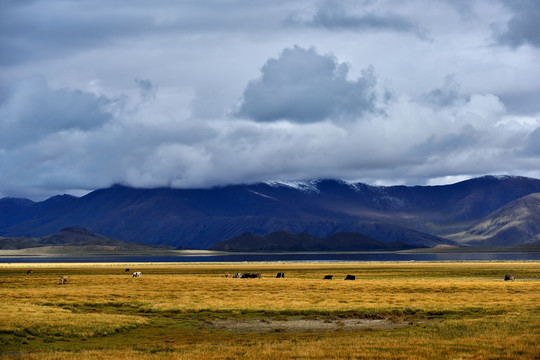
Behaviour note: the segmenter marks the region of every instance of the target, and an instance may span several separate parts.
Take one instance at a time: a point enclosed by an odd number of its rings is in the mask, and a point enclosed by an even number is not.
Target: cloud
[[[19,146],[36,141],[50,134],[61,131],[80,130],[87,130],[101,126],[111,119],[111,114],[108,109],[112,102],[108,99],[90,93],[77,90],[63,89],[54,90],[49,87],[45,79],[41,77],[33,77],[17,83],[12,89],[6,100],[0,107],[0,149]]]
[[[61,1],[49,1],[45,2],[26,2],[19,4],[11,4],[2,9],[0,17],[0,46],[3,50],[3,54],[0,58],[0,65],[10,65],[37,59],[63,57],[82,50],[102,46],[113,43],[123,37],[134,37],[151,30],[158,29],[149,13],[134,11],[122,14],[117,6],[113,6],[113,11],[103,11],[102,6],[97,6],[93,3],[83,4],[77,4]]]
[[[296,46],[284,50],[277,59],[269,59],[261,70],[262,74],[260,78],[249,83],[244,92],[241,105],[237,113],[238,116],[264,122],[280,120],[286,120],[302,123],[318,122],[327,119],[360,118],[364,113],[375,110],[375,101],[374,88],[376,80],[371,70],[364,71],[362,77],[353,81],[347,79],[349,68],[347,64],[339,63],[333,55],[319,55],[314,48],[306,49]]]
[[[389,31],[403,33],[411,33],[421,38],[425,38],[425,31],[420,28],[414,21],[405,17],[388,12],[383,14],[379,14],[367,11],[365,3],[359,14],[355,14],[355,9],[346,9],[341,1],[325,1],[320,4],[311,18],[307,20],[297,19],[293,16],[289,18],[288,22],[293,24],[318,28],[324,28],[330,30],[346,30],[362,32],[379,31]]]
[[[530,133],[526,140],[525,144],[523,148],[523,153],[530,156],[536,156],[540,157],[540,127],[539,127],[534,130],[534,131]]]
[[[155,98],[157,90],[150,80],[146,79],[135,78],[134,81],[139,89],[140,90],[140,94],[143,99],[145,99],[149,97],[151,98]]]
[[[428,103],[434,106],[439,107],[445,107],[453,105],[459,101],[464,100],[462,94],[460,94],[460,86],[455,79],[455,75],[446,75],[443,86],[432,90],[423,96],[424,100]]]
[[[0,196],[30,196],[34,198],[65,192],[85,191],[120,183],[135,186],[201,187],[279,179],[297,180],[326,177],[353,179],[380,184],[418,184],[492,173],[520,174],[540,177],[538,145],[540,75],[534,18],[538,2],[496,0],[323,1],[318,0],[262,1],[142,1],[0,1]],[[494,34],[492,24],[499,25],[499,32]]]
[[[471,125],[467,125],[455,133],[433,134],[426,140],[422,143],[416,146],[411,149],[411,154],[414,154],[418,156],[425,156],[427,155],[432,156],[435,154],[444,154],[447,156],[456,152],[463,152],[464,150],[472,148],[476,144],[478,144],[479,139],[479,135]]]
[[[179,104],[178,98],[164,91],[142,101],[136,93],[130,97],[126,94],[120,102],[78,90],[66,89],[52,90],[43,78],[35,78],[16,85],[11,89],[11,97],[0,107],[0,195],[43,197],[65,192],[77,193],[120,183],[141,187],[164,186],[180,182],[190,185],[204,162],[206,141],[211,141],[215,134],[204,122],[192,121],[180,112],[170,113],[162,111],[169,101]]]
[[[280,19],[279,10],[277,16],[267,16],[282,8],[286,9],[291,5],[284,4],[276,7],[272,2],[261,2],[255,3],[238,0],[224,2],[212,1],[209,5],[202,2],[157,0],[153,1],[151,7],[146,1],[134,0],[127,3],[120,1],[107,1],[75,2],[58,0],[46,1],[13,1],[8,4],[3,0],[0,13],[0,65],[13,65],[45,59],[60,59],[97,49],[137,45],[154,37],[158,43],[161,39],[176,38],[180,39],[186,35],[196,35],[218,33],[243,31],[258,32],[280,22],[274,18]]]
[[[500,27],[495,28],[495,38],[499,44],[509,46],[513,48],[528,44],[534,47],[540,47],[540,2],[535,0],[530,0],[514,1],[510,0],[503,3],[513,11],[513,15],[502,30]]]
[[[401,96],[383,103],[384,111],[366,112],[361,119],[346,121],[260,121],[242,118],[226,117],[206,121],[176,112],[172,106],[170,112],[164,111],[166,102],[178,103],[177,97],[162,91],[142,102],[136,92],[122,104],[124,108],[102,113],[113,101],[99,98],[92,94],[68,89],[54,90],[42,79],[13,87],[13,97],[2,105],[2,111],[15,109],[12,98],[21,98],[31,114],[60,114],[59,119],[66,119],[64,108],[58,106],[58,98],[72,100],[70,111],[79,114],[94,114],[81,123],[61,121],[49,124],[36,135],[0,148],[0,193],[34,197],[106,187],[118,183],[139,187],[171,186],[176,187],[201,187],[272,180],[291,180],[321,178],[343,178],[375,183],[385,179],[390,183],[421,183],[430,179],[515,170],[522,164],[520,150],[528,137],[528,156],[533,162],[538,156],[538,131],[531,134],[518,125],[503,122],[508,112],[496,96],[488,94],[472,94],[465,100],[438,105]],[[18,121],[18,134],[29,133],[40,117],[33,117],[31,121]],[[301,49],[303,53],[325,60],[339,68],[337,59]],[[46,111],[41,101],[37,101],[42,95],[56,112]],[[339,106],[330,116],[343,116]],[[27,92],[38,95],[23,97]],[[458,91],[457,98],[466,98]],[[294,53],[297,49],[284,49]]]

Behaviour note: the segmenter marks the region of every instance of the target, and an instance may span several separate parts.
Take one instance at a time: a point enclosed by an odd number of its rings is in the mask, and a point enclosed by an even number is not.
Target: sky
[[[330,178],[363,182],[374,185],[428,185],[445,184],[487,174],[540,177],[540,0],[405,0],[401,1],[235,0],[86,0],[0,0],[0,196],[39,199],[63,193],[80,195],[116,184],[138,187],[200,188],[265,181],[285,181]]]

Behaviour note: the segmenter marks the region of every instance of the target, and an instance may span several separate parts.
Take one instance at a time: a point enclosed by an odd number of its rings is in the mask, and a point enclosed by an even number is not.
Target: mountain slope
[[[486,246],[505,246],[519,244],[527,244],[540,241],[540,193],[534,193],[513,201],[496,210],[481,221],[470,228],[461,235],[469,245]]]

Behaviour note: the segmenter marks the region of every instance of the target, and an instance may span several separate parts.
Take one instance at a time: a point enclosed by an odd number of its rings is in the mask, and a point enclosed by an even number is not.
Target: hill
[[[154,248],[141,244],[129,243],[93,233],[84,228],[68,227],[61,230],[57,233],[37,238],[27,237],[18,237],[10,238],[0,237],[0,250],[16,250],[30,248],[48,247],[50,251],[61,248],[66,249],[70,247],[72,251],[76,248],[84,248],[88,250],[130,251],[150,250]]]
[[[356,233],[340,232],[334,234],[326,238],[318,238],[306,233],[294,234],[282,231],[278,231],[267,235],[263,237],[252,233],[246,233],[234,238],[220,242],[211,247],[211,250],[222,251],[243,251],[247,252],[252,251],[347,251],[400,250],[411,249],[412,246],[402,242],[397,242],[387,243],[375,240],[364,235]]]

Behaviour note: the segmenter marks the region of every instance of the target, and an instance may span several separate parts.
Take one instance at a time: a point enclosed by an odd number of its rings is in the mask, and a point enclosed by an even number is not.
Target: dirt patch
[[[342,330],[343,331],[374,330],[390,330],[405,327],[413,325],[408,322],[399,322],[386,319],[338,319],[340,320],[302,319],[278,320],[264,319],[258,320],[254,319],[244,320],[227,319],[225,320],[218,320],[206,325],[210,328],[219,329],[224,329],[241,332],[321,332]]]

